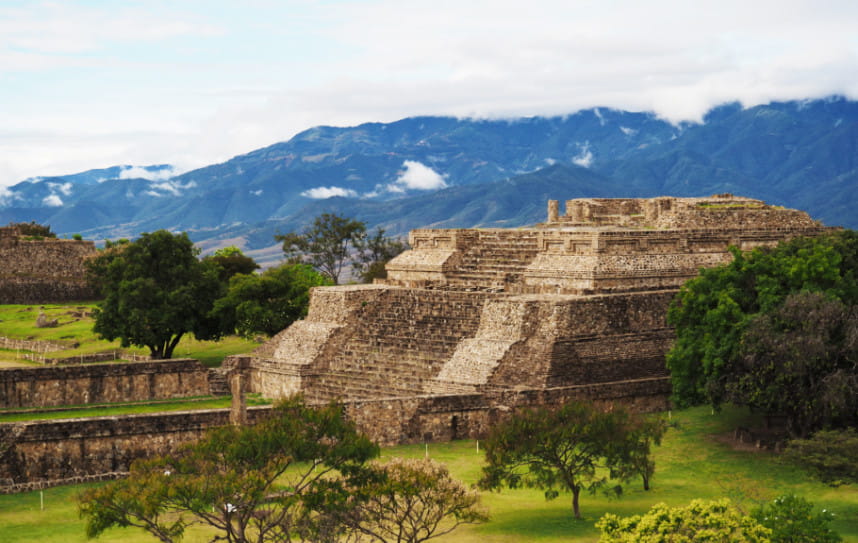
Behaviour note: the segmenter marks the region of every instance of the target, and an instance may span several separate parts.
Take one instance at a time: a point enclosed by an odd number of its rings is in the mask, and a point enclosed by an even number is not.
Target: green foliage
[[[804,436],[816,429],[831,426],[841,427],[858,422],[858,367],[854,364],[858,356],[858,314],[836,299],[830,299],[817,292],[803,292],[789,295],[780,306],[767,313],[758,314],[749,323],[743,335],[739,358],[727,380],[728,396],[734,401],[772,413],[785,415],[789,432],[793,435]]]
[[[378,227],[373,235],[363,234],[356,244],[357,258],[353,264],[353,268],[360,278],[361,282],[370,283],[377,278],[382,279],[386,278],[385,264],[406,249],[408,245],[399,239],[394,239],[384,236],[385,230]]]
[[[489,490],[507,486],[514,489],[523,486],[544,489],[546,499],[556,498],[561,491],[572,493],[572,507],[575,518],[580,518],[579,495],[585,489],[593,493],[608,486],[609,481],[626,480],[633,474],[644,474],[647,481],[654,468],[649,459],[650,443],[660,440],[665,426],[656,424],[646,428],[639,426],[625,411],[618,409],[605,413],[599,411],[589,404],[577,402],[569,402],[556,409],[543,408],[522,410],[493,428],[485,444],[486,461],[480,486]],[[607,490],[619,495],[623,489],[617,484]]]
[[[333,404],[317,409],[305,407],[300,399],[293,398],[277,405],[271,417],[251,427],[223,427],[209,432],[206,438],[174,455],[134,462],[128,478],[85,491],[80,497],[80,514],[87,522],[87,535],[94,537],[112,527],[135,526],[143,529],[165,542],[180,541],[188,527],[194,524],[208,525],[224,540],[234,542],[259,542],[304,540],[303,534],[315,534],[319,508],[348,499],[347,488],[352,478],[359,476],[366,461],[378,455],[379,449],[345,420],[341,406]]]
[[[72,239],[76,241],[81,241],[83,240],[83,236],[80,234],[77,233],[72,235]]]
[[[645,514],[623,518],[611,513],[605,515],[595,524],[601,531],[599,543],[769,543],[771,531],[752,518],[744,514],[726,498],[715,501],[694,500],[686,507],[669,507],[663,503],[656,504]]]
[[[747,329],[758,315],[771,313],[781,307],[789,295],[801,292],[819,292],[827,298],[840,300],[848,307],[858,302],[858,282],[856,278],[858,259],[858,235],[851,230],[817,238],[797,238],[771,249],[758,248],[746,255],[733,248],[733,261],[721,267],[701,270],[700,275],[683,286],[668,311],[668,322],[676,328],[676,342],[666,357],[673,384],[673,399],[677,406],[687,406],[707,402],[717,407],[729,399],[730,386],[741,372],[736,368],[742,355],[740,348]]]
[[[283,250],[292,263],[307,262],[320,272],[328,277],[336,285],[339,281],[340,275],[345,264],[348,260],[351,252],[357,249],[359,241],[365,235],[366,227],[364,223],[329,213],[325,213],[315,218],[312,226],[300,234],[292,233],[274,236],[276,240],[282,242]]]
[[[807,469],[824,482],[832,486],[838,486],[844,484],[858,484],[858,432],[853,428],[842,430],[825,430],[817,432],[807,439],[795,439],[790,441],[783,455],[785,460],[801,468]],[[856,394],[854,388],[851,393]]]
[[[489,517],[480,504],[480,495],[452,477],[445,466],[429,459],[408,459],[395,458],[383,464],[372,464],[366,481],[361,486],[350,488],[352,506],[341,519],[351,532],[356,541],[369,540],[390,543],[417,543],[445,535],[453,531],[461,525],[485,522]]]
[[[817,513],[813,513],[813,504],[805,499],[792,495],[785,495],[774,499],[770,504],[766,504],[752,512],[751,517],[771,531],[770,539],[772,543],[837,543],[843,540],[840,535],[830,529],[828,525],[834,518],[833,514],[824,509]]]
[[[219,277],[222,282],[228,282],[231,277],[238,274],[251,274],[260,267],[252,258],[245,255],[236,246],[229,246],[217,250],[214,254],[204,258],[205,261],[215,264],[219,269]]]
[[[29,222],[9,223],[9,227],[17,228],[21,236],[37,239],[50,238],[56,238],[56,234],[51,229],[50,225],[43,225],[33,221]]]
[[[104,298],[95,312],[95,323],[93,330],[105,339],[112,340],[119,338],[123,347],[133,345],[148,347],[154,359],[171,358],[175,348],[185,333],[192,332],[199,339],[214,339],[220,337],[221,331],[214,320],[206,317],[222,290],[216,267],[197,260],[197,251],[186,234],[173,234],[164,230],[151,233],[145,233],[135,242],[114,244],[88,262],[88,277]]]
[[[238,274],[231,278],[226,295],[215,302],[212,315],[219,320],[221,329],[234,330],[239,334],[249,338],[259,334],[273,335],[284,329],[294,321],[306,316],[309,305],[310,288],[331,284],[330,280],[304,264],[292,264],[269,269],[259,275],[250,275]]]

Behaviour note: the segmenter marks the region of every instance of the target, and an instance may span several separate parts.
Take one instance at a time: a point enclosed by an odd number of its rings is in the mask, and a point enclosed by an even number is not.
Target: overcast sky
[[[593,105],[652,112],[670,120],[697,120],[713,105],[736,99],[749,106],[774,100],[812,98],[836,93],[858,98],[858,1],[656,0],[516,0],[366,0],[244,0],[36,1],[0,0],[0,187],[32,176],[66,174],[110,165],[170,163],[183,170],[217,162],[288,138],[309,127],[324,124],[343,126],[426,114],[500,118],[570,113]]]

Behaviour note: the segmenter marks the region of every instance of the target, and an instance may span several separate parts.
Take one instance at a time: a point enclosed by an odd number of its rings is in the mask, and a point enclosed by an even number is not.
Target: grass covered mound
[[[679,425],[667,433],[661,447],[655,448],[656,473],[650,491],[643,491],[639,481],[631,481],[620,499],[586,495],[581,496],[582,521],[576,521],[572,518],[570,496],[564,495],[553,501],[546,501],[541,490],[526,489],[483,494],[483,501],[490,511],[491,519],[484,525],[464,526],[440,541],[469,543],[484,542],[596,542],[600,536],[595,522],[607,512],[625,516],[644,513],[659,501],[674,506],[686,505],[695,498],[710,500],[727,497],[745,512],[784,493],[798,495],[835,514],[830,527],[842,535],[845,541],[858,543],[858,488],[854,485],[831,488],[780,462],[775,454],[746,447],[740,450],[733,448],[730,437],[737,426],[755,426],[745,410],[731,409],[713,415],[707,407],[673,413],[672,421]],[[40,492],[0,497],[0,531],[3,541],[84,542],[84,522],[78,519],[75,496],[84,487],[80,485],[44,490],[45,510],[40,510]],[[426,455],[447,465],[453,476],[471,485],[480,478],[484,458],[477,442],[468,440],[449,443],[395,447],[382,450],[382,461],[391,457],[419,458]],[[98,541],[129,543],[155,540],[138,529],[122,529],[106,533]],[[184,539],[188,542],[210,540],[203,531],[192,531]]]
[[[73,304],[13,305],[0,305],[0,336],[15,339],[22,339],[62,343],[66,348],[56,351],[36,352],[50,358],[63,358],[102,352],[116,351],[119,358],[124,353],[143,355],[149,354],[146,348],[133,348],[122,349],[118,341],[109,342],[101,339],[92,331],[93,323],[92,312],[96,305],[92,303]],[[258,344],[235,336],[228,336],[219,341],[199,341],[187,333],[175,351],[175,357],[193,358],[210,367],[219,366],[225,356],[250,352]],[[0,367],[36,364],[24,359],[22,355],[35,352],[0,348]],[[37,327],[40,314],[44,315],[43,320],[56,322],[56,326]]]

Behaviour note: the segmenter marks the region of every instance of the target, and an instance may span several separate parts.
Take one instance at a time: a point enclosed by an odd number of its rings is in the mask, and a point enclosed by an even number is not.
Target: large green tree
[[[543,489],[547,499],[556,498],[560,492],[570,492],[572,496],[572,508],[575,518],[580,518],[579,496],[582,490],[593,492],[603,488],[618,494],[622,491],[618,483],[639,472],[642,461],[647,473],[651,474],[648,457],[649,443],[653,438],[652,430],[637,431],[632,416],[618,408],[603,413],[591,404],[571,401],[557,408],[544,407],[519,411],[494,427],[485,443],[486,464],[480,486],[487,489],[527,486]]]
[[[234,246],[228,246],[217,250],[213,254],[206,257],[202,260],[210,262],[219,267],[219,276],[222,282],[227,282],[232,277],[238,274],[251,274],[261,267],[250,257],[243,254],[240,249]]]
[[[283,251],[292,263],[306,262],[325,275],[335,284],[339,283],[340,276],[346,264],[358,249],[358,244],[366,232],[366,225],[362,222],[328,213],[316,217],[311,227],[300,233],[289,233],[275,236],[276,240],[282,242]]]
[[[113,527],[136,526],[165,542],[180,541],[189,526],[205,524],[216,531],[215,539],[231,543],[309,541],[321,540],[324,534],[335,540],[340,530],[325,523],[325,519],[336,518],[331,512],[348,504],[350,486],[359,485],[366,461],[378,455],[379,449],[344,418],[342,407],[334,404],[319,408],[307,407],[296,397],[277,405],[269,418],[251,427],[224,427],[211,431],[207,437],[175,454],[134,462],[128,478],[85,490],[80,498],[80,514],[86,519],[87,536],[94,537]]]
[[[791,294],[802,292],[819,292],[826,298],[839,300],[847,307],[854,306],[858,300],[858,235],[851,230],[815,238],[797,238],[773,248],[759,248],[746,254],[733,248],[733,261],[721,267],[702,270],[698,277],[687,282],[681,289],[668,311],[668,321],[676,330],[676,341],[667,356],[673,387],[673,399],[676,405],[685,406],[708,402],[715,406],[733,398],[728,397],[741,371],[742,347],[746,332],[759,315],[774,314]]]
[[[294,321],[306,316],[309,305],[310,289],[315,286],[330,285],[331,281],[306,264],[288,264],[267,270],[261,274],[237,274],[230,279],[228,290],[225,296],[216,301],[212,315],[218,319],[222,328],[226,330],[234,330],[241,335],[248,338],[260,334],[274,335],[288,326]]]
[[[175,348],[185,333],[192,332],[199,339],[217,339],[222,333],[216,320],[207,316],[224,287],[218,278],[218,269],[197,259],[198,251],[185,233],[173,234],[163,229],[153,233],[145,233],[134,242],[113,245],[88,262],[88,276],[103,298],[94,312],[95,324],[93,330],[106,340],[120,339],[122,347],[134,345],[148,348],[153,359],[170,359]]]

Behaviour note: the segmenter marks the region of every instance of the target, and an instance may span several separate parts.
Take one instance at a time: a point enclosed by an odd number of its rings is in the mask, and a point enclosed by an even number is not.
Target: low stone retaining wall
[[[44,407],[98,403],[139,401],[210,395],[209,372],[199,361],[190,359],[174,359],[161,361],[47,367],[41,368],[18,368],[0,369],[0,408]]]
[[[169,453],[184,444],[199,439],[207,429],[230,423],[230,409],[90,418],[0,424],[0,493],[11,493],[57,485],[118,477],[127,472],[134,459]],[[347,402],[344,406],[345,412],[370,438],[383,445],[448,441],[454,439],[479,439],[485,437],[490,427],[517,409],[561,402],[571,398],[593,401],[600,405],[622,404],[634,410],[647,412],[667,410],[670,385],[667,379],[644,380],[539,390],[510,391],[498,394],[471,394],[378,399]],[[247,408],[248,421],[253,423],[270,412],[270,407]]]

